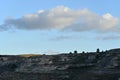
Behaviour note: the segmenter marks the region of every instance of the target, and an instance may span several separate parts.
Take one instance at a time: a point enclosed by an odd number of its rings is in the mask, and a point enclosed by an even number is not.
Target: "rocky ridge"
[[[74,52],[76,53],[70,53],[54,55],[41,55],[25,57],[17,55],[1,55],[0,58],[0,80],[39,80],[119,80],[120,78],[120,50],[119,48],[117,49],[112,49],[107,51],[97,52],[80,53]]]

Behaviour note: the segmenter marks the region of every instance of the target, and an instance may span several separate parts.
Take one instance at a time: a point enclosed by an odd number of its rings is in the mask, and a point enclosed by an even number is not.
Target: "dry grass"
[[[40,56],[40,54],[21,54],[18,56],[27,57],[36,56]]]

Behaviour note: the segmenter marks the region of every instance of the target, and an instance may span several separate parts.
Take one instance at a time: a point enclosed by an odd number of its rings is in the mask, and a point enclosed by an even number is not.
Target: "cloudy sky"
[[[80,52],[84,50],[85,51],[95,51],[97,47],[103,50],[114,48],[119,48],[120,46],[119,39],[120,41],[120,16],[119,5],[120,1],[118,0],[75,0],[42,0],[44,1],[36,0],[1,0],[0,3],[0,54],[14,54],[35,53],[47,53],[45,54],[68,52],[76,50]]]

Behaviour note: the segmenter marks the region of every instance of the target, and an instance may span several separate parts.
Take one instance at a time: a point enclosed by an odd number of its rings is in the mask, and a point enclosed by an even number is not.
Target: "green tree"
[[[84,54],[85,52],[86,51],[81,52]]]
[[[74,54],[77,54],[77,51],[75,49]]]
[[[96,51],[98,54],[100,51],[99,47]]]

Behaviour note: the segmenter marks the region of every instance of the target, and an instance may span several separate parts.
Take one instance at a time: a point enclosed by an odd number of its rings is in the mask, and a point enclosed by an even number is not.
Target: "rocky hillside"
[[[80,53],[76,53],[78,52],[65,54],[53,55],[45,55],[27,56],[28,57],[20,56],[15,56],[1,55],[0,58],[0,80],[120,80],[120,49],[112,49],[104,52],[102,52],[96,51],[98,52],[94,52],[84,53],[86,52]]]

